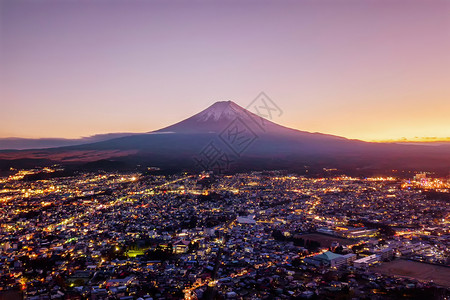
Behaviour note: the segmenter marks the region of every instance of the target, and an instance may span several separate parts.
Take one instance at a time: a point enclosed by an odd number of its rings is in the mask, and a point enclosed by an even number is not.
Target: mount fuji
[[[219,134],[232,122],[238,119],[256,133],[260,132],[263,134],[280,134],[282,135],[295,133],[298,134],[303,134],[311,137],[320,135],[329,137],[342,139],[344,139],[336,136],[305,132],[293,129],[279,125],[238,105],[232,101],[219,101],[202,111],[196,114],[191,117],[170,126],[148,133],[182,133],[187,134],[210,133],[214,133]]]
[[[5,168],[16,165],[57,164],[82,166],[87,165],[102,167],[106,164],[118,167],[134,168],[138,165],[142,168],[155,167],[170,171],[213,169],[218,168],[229,172],[249,170],[282,169],[303,172],[320,172],[324,169],[334,169],[361,174],[377,174],[389,172],[393,170],[429,170],[448,175],[450,168],[450,145],[431,146],[384,143],[373,143],[347,139],[342,137],[318,133],[311,133],[281,126],[246,109],[231,101],[221,101],[215,103],[206,109],[188,118],[170,126],[143,134],[137,134],[80,145],[34,150],[8,151],[0,151],[0,167]]]

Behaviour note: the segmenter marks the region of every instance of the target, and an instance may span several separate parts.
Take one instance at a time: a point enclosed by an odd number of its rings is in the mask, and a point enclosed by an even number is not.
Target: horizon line
[[[432,136],[418,137],[408,138],[404,137],[387,139],[374,139],[352,138],[338,135],[330,133],[319,132],[315,131],[308,131],[311,133],[316,133],[332,135],[342,137],[351,140],[358,140],[366,142],[377,143],[420,143],[424,144],[445,143],[450,143],[450,137],[440,137]],[[94,134],[75,137],[34,137],[12,136],[0,136],[0,140],[13,139],[42,140],[48,139],[55,140],[79,140],[88,139],[97,136],[104,136],[118,134],[128,134],[132,135],[137,134],[146,134],[158,130],[158,129],[155,130],[139,132],[128,132],[124,131],[114,132],[98,133]],[[291,128],[297,130],[301,129]]]

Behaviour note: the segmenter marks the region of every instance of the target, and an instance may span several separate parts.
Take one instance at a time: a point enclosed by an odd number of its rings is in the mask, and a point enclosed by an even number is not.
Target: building
[[[379,250],[375,252],[379,257],[381,261],[385,260],[389,260],[393,258],[394,252],[395,251],[391,248],[385,248],[380,250]]]
[[[355,260],[354,261],[353,263],[355,268],[366,268],[375,263],[379,261],[379,256],[375,254],[373,254],[366,257]]]
[[[256,224],[256,221],[254,219],[255,216],[254,215],[250,215],[245,217],[241,216],[238,216],[237,218],[237,222],[241,224]]]
[[[180,241],[176,241],[173,245],[173,249],[174,253],[178,254],[185,253],[189,250],[189,247],[190,241],[184,240],[178,240]]]
[[[321,265],[325,265],[333,267],[339,267],[341,266],[350,264],[352,261],[356,259],[356,255],[355,254],[351,254],[343,255],[337,254],[330,251],[325,251],[327,252],[310,257],[304,259],[305,262],[318,266]]]
[[[346,261],[346,265],[352,265],[352,264],[356,259],[356,254],[350,253],[348,254],[343,255],[343,257]]]
[[[370,237],[374,236],[377,232],[379,230],[375,229],[368,229],[365,228],[361,229],[350,229],[347,231],[343,231],[341,232],[341,236],[348,238],[359,238]]]

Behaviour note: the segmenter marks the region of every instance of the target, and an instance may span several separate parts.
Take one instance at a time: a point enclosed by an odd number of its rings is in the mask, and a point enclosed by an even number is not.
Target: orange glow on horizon
[[[410,138],[390,139],[370,140],[366,140],[369,142],[386,143],[415,143],[413,142],[422,143],[450,143],[450,137],[413,137],[415,138]]]

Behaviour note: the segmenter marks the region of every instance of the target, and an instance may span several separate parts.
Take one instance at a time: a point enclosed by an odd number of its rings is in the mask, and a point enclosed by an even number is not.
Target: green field
[[[126,252],[126,255],[129,257],[133,258],[139,255],[144,255],[145,251],[146,250],[130,250]]]

